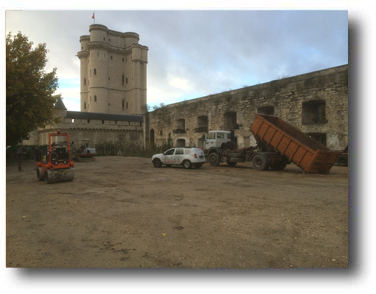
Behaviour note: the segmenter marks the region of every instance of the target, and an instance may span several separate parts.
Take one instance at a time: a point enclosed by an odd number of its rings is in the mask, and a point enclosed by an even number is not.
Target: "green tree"
[[[6,38],[6,142],[7,145],[14,145],[18,143],[23,139],[28,139],[28,133],[38,128],[59,121],[54,115],[54,106],[60,97],[60,95],[53,95],[58,87],[58,80],[56,76],[56,67],[50,72],[45,72],[45,68],[47,61],[47,53],[46,44],[39,44],[34,47],[32,42],[28,40],[27,36],[23,35],[19,32],[18,34],[13,36],[9,33]]]

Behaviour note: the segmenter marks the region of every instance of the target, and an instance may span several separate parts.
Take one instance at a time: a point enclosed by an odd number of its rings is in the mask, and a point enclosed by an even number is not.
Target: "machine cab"
[[[221,147],[222,143],[232,142],[231,141],[231,132],[227,131],[209,131],[207,135],[205,137],[204,146],[205,150],[207,150],[211,148],[217,148]]]

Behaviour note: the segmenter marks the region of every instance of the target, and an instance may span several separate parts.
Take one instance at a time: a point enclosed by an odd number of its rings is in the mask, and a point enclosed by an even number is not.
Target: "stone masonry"
[[[196,146],[202,148],[203,138],[208,130],[228,130],[235,129],[235,134],[239,148],[255,145],[255,141],[249,129],[254,119],[254,113],[260,113],[271,114],[279,117],[311,136],[333,150],[344,149],[348,143],[348,65],[336,67],[278,80],[266,83],[220,93],[165,106],[146,114],[144,120],[144,142],[145,146],[166,144],[169,140],[174,146]]]

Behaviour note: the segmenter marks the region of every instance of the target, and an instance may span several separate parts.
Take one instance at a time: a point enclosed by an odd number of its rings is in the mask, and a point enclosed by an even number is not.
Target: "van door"
[[[182,148],[176,148],[175,152],[174,161],[175,159],[175,164],[181,164],[183,162],[184,156],[183,157],[184,153],[184,149]]]
[[[163,153],[164,155],[163,154],[163,158],[162,160],[163,164],[174,164],[174,156],[175,148],[171,148],[173,149],[170,149]]]

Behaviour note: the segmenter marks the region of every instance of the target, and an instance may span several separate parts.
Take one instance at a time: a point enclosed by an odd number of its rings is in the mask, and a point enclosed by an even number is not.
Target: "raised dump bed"
[[[328,173],[341,152],[336,152],[332,151],[317,141],[278,117],[269,115],[255,114],[255,119],[250,129],[257,141],[261,140],[263,142],[271,146],[298,166],[303,169],[305,173]]]

